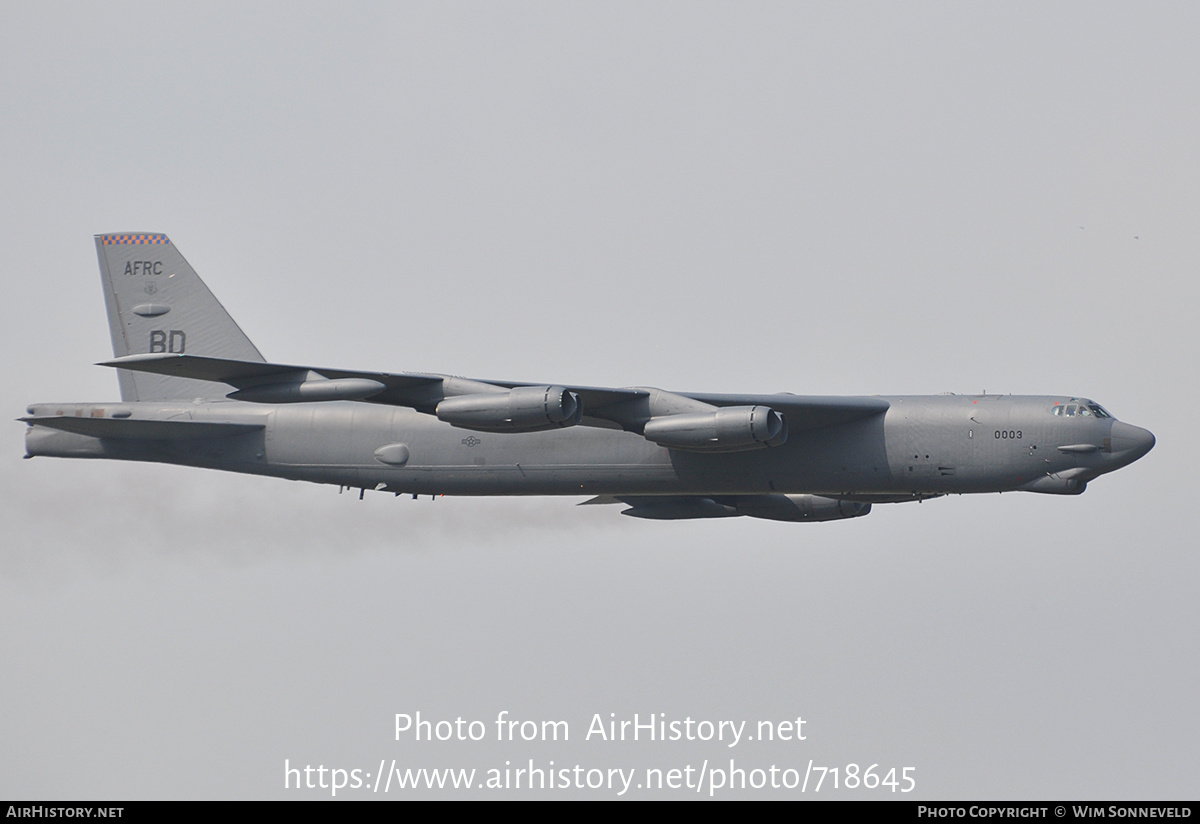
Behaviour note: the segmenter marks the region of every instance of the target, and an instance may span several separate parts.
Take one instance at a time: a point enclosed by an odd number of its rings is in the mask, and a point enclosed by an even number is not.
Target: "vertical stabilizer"
[[[158,233],[120,233],[95,236],[115,357],[149,353],[181,353],[262,362],[263,357],[166,236]],[[222,384],[118,369],[122,400],[149,401],[203,398],[223,398],[229,389]]]

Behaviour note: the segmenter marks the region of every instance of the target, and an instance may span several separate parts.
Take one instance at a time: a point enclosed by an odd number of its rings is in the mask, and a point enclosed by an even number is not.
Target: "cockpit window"
[[[1066,404],[1056,403],[1053,409],[1053,415],[1061,417],[1093,417],[1102,419],[1107,418],[1112,420],[1113,416],[1102,407],[1089,401],[1082,403],[1072,403]]]

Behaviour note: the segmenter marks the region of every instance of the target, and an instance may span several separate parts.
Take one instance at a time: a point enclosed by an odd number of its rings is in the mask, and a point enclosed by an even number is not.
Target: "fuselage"
[[[635,432],[588,424],[543,432],[511,433],[479,432],[453,426],[409,408],[358,402],[265,404],[233,401],[73,404],[39,404],[29,408],[30,415],[137,421],[187,421],[250,425],[243,433],[213,437],[97,437],[33,424],[26,435],[26,454],[162,462],[400,493],[479,495],[747,495],[804,493],[865,500],[901,500],[944,494],[1022,490],[1066,494],[1080,493],[1089,480],[1137,460],[1155,444],[1149,431],[1117,421],[1091,400],[1055,396],[939,395],[886,397],[887,411],[858,420],[816,428],[795,428],[781,446],[731,453],[709,453],[661,447]]]

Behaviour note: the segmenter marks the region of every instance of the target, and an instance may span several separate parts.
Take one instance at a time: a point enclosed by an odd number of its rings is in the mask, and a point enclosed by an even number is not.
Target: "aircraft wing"
[[[372,402],[417,408],[423,411],[433,411],[444,376],[419,373],[382,373],[269,363],[180,354],[155,354],[128,355],[98,365],[192,379],[224,383],[234,388],[231,398],[272,403],[329,400],[368,400]]]
[[[243,393],[265,387],[302,383],[318,384],[309,377],[313,373],[329,381],[370,381],[381,385],[362,397],[343,396],[322,398],[315,390],[311,398],[294,397],[288,400],[352,399],[414,408],[431,412],[444,393],[445,384],[452,383],[456,395],[470,389],[500,391],[522,386],[541,386],[536,384],[468,379],[432,373],[386,373],[267,363],[169,353],[132,355],[102,362],[98,365],[194,379],[226,383],[237,390],[230,397],[255,398]],[[649,391],[641,389],[619,389],[599,387],[566,387],[576,393],[586,409],[597,410],[617,404],[648,397]],[[363,383],[362,389],[372,388]]]
[[[443,376],[419,373],[382,373],[329,369],[309,366],[279,364],[180,354],[141,354],[122,357],[100,363],[99,365],[201,380],[223,382],[240,389],[267,383],[281,383],[304,378],[308,372],[314,372],[328,379],[349,378],[367,378],[381,381],[386,387],[395,389],[441,381]]]
[[[511,422],[521,411],[495,413],[491,422],[475,426],[479,412],[472,404],[498,410],[506,403],[505,396],[524,392],[526,398],[544,388],[559,393],[559,399],[573,395],[572,407],[578,409],[547,426],[544,420],[536,426],[550,428],[578,423],[644,432],[648,422],[670,418],[686,431],[682,435],[666,433],[651,439],[664,445],[683,445],[702,436],[693,433],[716,424],[712,414],[724,407],[735,407],[745,419],[740,425],[753,427],[751,409],[772,410],[785,417],[792,431],[814,429],[853,422],[886,412],[890,403],[879,397],[836,397],[781,394],[718,394],[666,392],[660,389],[565,386],[471,379],[430,373],[384,373],[270,363],[170,353],[130,355],[99,364],[104,366],[228,384],[235,389],[228,396],[233,399],[267,403],[337,400],[351,400],[413,408],[460,426],[498,431],[537,431],[532,428],[520,429]],[[438,408],[446,399],[455,399],[460,411],[458,420]],[[760,443],[769,436],[755,436]]]
[[[816,429],[856,421],[886,412],[890,407],[888,400],[875,396],[803,396],[790,393],[762,394],[740,394],[669,392],[665,394],[695,401],[713,407],[740,407],[760,405],[774,409],[786,415],[789,427],[795,430]],[[567,386],[569,390],[577,393],[584,402],[585,416],[620,420],[623,411],[620,406],[629,406],[630,402],[648,397],[654,390],[641,388],[619,389]],[[499,386],[510,387],[537,385],[524,383],[492,382]]]

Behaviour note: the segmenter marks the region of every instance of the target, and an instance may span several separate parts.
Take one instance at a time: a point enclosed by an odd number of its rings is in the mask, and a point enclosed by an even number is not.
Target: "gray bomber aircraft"
[[[715,394],[466,379],[442,374],[366,372],[267,362],[163,233],[128,233],[95,237],[116,359],[101,364],[117,368],[122,402],[32,405],[27,411],[26,455],[160,462],[271,476],[410,495],[594,495],[587,503],[624,503],[626,515],[657,520],[743,516],[786,521],[829,521],[866,515],[873,504],[919,500],[949,494],[1018,491],[1079,495],[1089,481],[1145,456],[1156,442],[1150,431],[1119,421],[1091,399],[1064,396],[956,395],[885,397]]]

